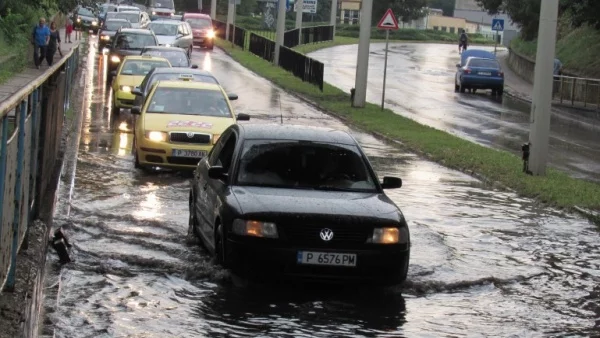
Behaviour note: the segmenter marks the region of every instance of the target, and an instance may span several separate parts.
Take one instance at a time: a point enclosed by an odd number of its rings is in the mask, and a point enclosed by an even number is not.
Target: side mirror
[[[236,94],[228,94],[228,99],[231,101],[237,100],[238,99],[238,95]]]
[[[226,181],[228,177],[228,175],[224,168],[221,166],[213,166],[208,169],[208,174],[209,178],[213,179]]]
[[[459,64],[458,62],[456,65],[457,68],[460,68],[461,66],[460,62]]]
[[[198,69],[198,65],[194,64],[190,67],[193,69]]]
[[[139,106],[133,106],[131,109],[131,113],[135,115],[140,115],[141,113],[141,107]]]
[[[136,87],[137,88],[135,88],[130,92],[133,94],[137,96],[143,96],[143,94],[140,89]]]
[[[402,185],[402,181],[400,178],[394,177],[385,177],[383,178],[382,187],[384,189],[393,189],[400,188]]]
[[[236,120],[239,121],[249,121],[250,119],[250,115],[242,113],[241,113],[237,115]]]
[[[112,71],[111,70],[110,75],[114,77],[115,76],[117,76],[117,71],[115,70],[116,71]]]

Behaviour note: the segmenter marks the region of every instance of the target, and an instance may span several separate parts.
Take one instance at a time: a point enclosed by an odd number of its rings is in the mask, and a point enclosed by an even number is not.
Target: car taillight
[[[465,74],[470,74],[471,73],[471,69],[467,68],[465,68],[464,71]]]
[[[498,73],[500,77],[504,77],[504,73],[501,71]]]

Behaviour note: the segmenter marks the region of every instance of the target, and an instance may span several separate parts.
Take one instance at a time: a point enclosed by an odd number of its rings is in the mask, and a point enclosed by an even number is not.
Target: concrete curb
[[[436,163],[450,169],[456,170],[471,176],[481,181],[485,184],[494,187],[517,194],[517,191],[499,182],[490,179],[472,170],[468,170],[464,168],[449,166],[443,162],[435,161],[431,155],[416,149],[413,149],[403,144],[401,141],[384,134],[366,129],[362,126],[335,112],[329,110],[321,106],[317,103],[295,92],[283,88],[264,77],[250,70],[254,74],[267,80],[279,89],[306,103],[332,117],[340,120],[347,124],[373,136],[387,143],[414,153],[428,160]],[[583,216],[600,227],[600,214],[593,211],[575,206],[571,209],[557,209],[568,212],[575,212]],[[221,47],[216,46],[227,55],[231,57],[231,53]],[[541,204],[546,203],[535,200]]]

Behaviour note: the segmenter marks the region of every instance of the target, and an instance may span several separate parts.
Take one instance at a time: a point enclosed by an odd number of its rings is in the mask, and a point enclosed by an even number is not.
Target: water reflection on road
[[[110,93],[98,78],[103,76],[103,58],[97,55],[93,36],[87,57],[96,61],[87,65],[91,95],[83,112],[84,119],[69,215],[59,213],[56,223],[67,228],[72,237],[74,262],[62,268],[59,277],[57,265],[51,262],[49,283],[60,277],[62,287],[57,308],[48,307],[48,318],[58,337],[177,337],[264,336],[325,337],[348,336],[461,336],[465,335],[526,336],[556,333],[590,333],[599,326],[600,253],[597,230],[584,220],[539,207],[533,202],[510,193],[485,189],[476,179],[420,159],[358,131],[350,130],[364,147],[379,175],[401,176],[405,182],[402,189],[391,191],[390,196],[403,210],[409,221],[413,243],[409,280],[404,288],[373,290],[290,285],[266,286],[241,286],[233,283],[229,274],[216,266],[197,244],[186,242],[189,177],[169,172],[146,174],[133,168],[131,141],[132,117],[127,111],[116,117],[109,111]],[[195,50],[193,56],[195,62],[213,71],[229,92],[237,93],[241,99],[233,103],[238,112],[251,113],[253,123],[278,122],[349,128],[280,90],[241,67],[220,51],[206,52]],[[65,198],[69,182],[63,182],[60,204],[70,203]]]

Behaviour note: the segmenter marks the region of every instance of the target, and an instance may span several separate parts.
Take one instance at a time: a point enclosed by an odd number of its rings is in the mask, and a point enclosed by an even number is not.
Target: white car
[[[187,51],[189,57],[191,57],[193,46],[193,39],[192,30],[188,23],[183,21],[165,20],[157,20],[150,22],[147,28],[153,31],[158,40],[160,46],[173,47],[178,47]]]
[[[131,23],[131,28],[146,28],[150,22],[150,19],[147,13],[139,11],[122,11],[114,15],[114,19],[125,19]]]

